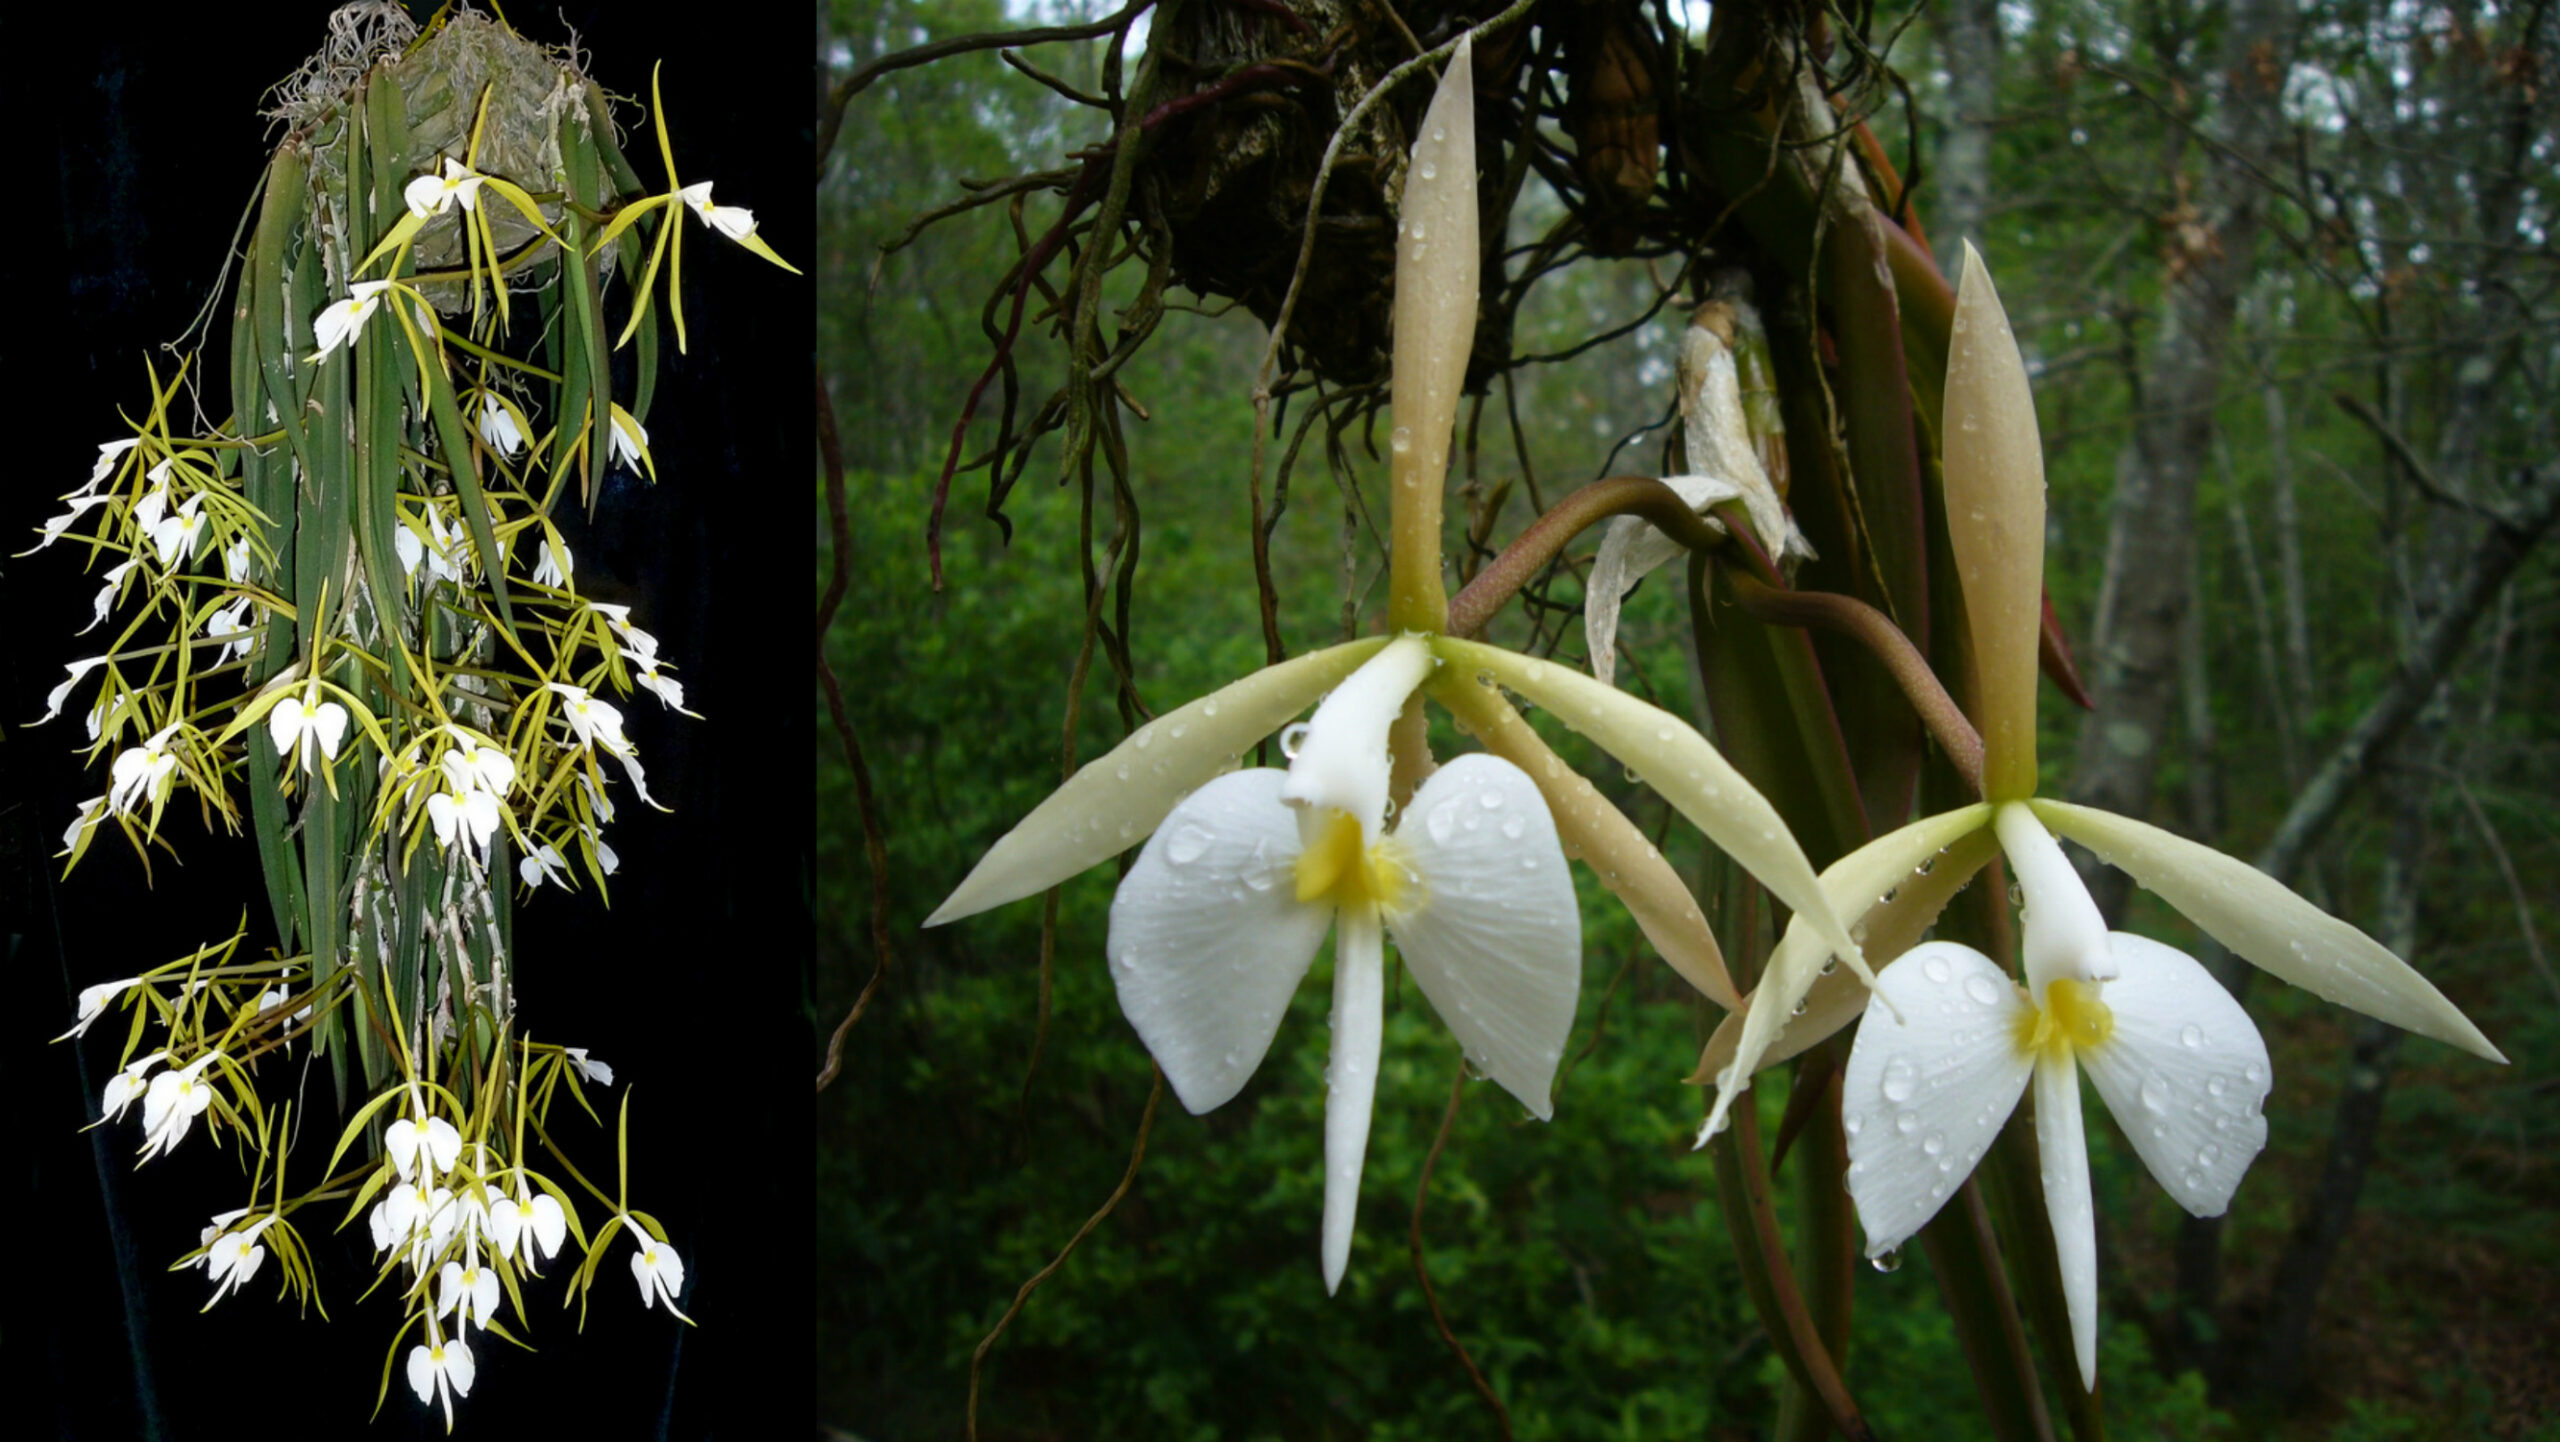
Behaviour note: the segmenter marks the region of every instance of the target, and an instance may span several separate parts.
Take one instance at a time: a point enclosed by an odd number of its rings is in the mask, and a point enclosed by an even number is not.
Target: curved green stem
[[[1563,498],[1481,570],[1448,604],[1446,634],[1462,637],[1474,636],[1529,580],[1550,565],[1572,539],[1590,526],[1619,515],[1639,515],[1691,550],[1713,549],[1728,538],[1699,515],[1672,488],[1652,477],[1614,477],[1590,483]]]
[[[1771,587],[1738,568],[1728,573],[1735,600],[1744,612],[1765,623],[1795,627],[1820,627],[1847,636],[1863,646],[1888,670],[1955,768],[1977,794],[1981,793],[1983,748],[1979,733],[1958,707],[1912,642],[1888,617],[1856,598],[1832,592],[1798,591]]]

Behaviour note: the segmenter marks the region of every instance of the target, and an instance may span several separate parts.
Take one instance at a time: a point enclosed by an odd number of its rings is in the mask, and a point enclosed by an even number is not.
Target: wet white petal
[[[1188,1110],[1203,1113],[1234,1097],[1258,1066],[1333,917],[1331,905],[1297,901],[1294,868],[1301,849],[1295,816],[1278,798],[1284,772],[1254,768],[1215,779],[1180,804],[1152,836],[1113,898],[1107,952],[1122,1008]]]
[[[2243,1008],[2193,958],[2148,938],[2120,932],[2111,936],[2121,974],[2100,992],[2115,1024],[2107,1040],[2076,1053],[2114,1118],[2154,1177],[2189,1212],[2200,1217],[2221,1215],[2268,1134],[2262,1106],[2272,1086],[2271,1065],[2263,1039]]]
[[[1896,1249],[1931,1219],[1972,1171],[2010,1116],[2029,1080],[2033,1062],[2017,1043],[2016,1030],[2029,1005],[2010,978],[1984,955],[1958,943],[1930,942],[1914,948],[1884,969],[1854,1042],[1842,1085],[1842,1120],[1850,1161],[1847,1181],[1873,1257]]]
[[[1387,730],[1433,665],[1428,645],[1416,636],[1395,639],[1346,679],[1319,705],[1305,730],[1279,798],[1314,815],[1334,809],[1356,818],[1367,838],[1375,839],[1383,824],[1390,774]]]
[[[2042,1184],[2070,1322],[2075,1354],[2085,1388],[2095,1390],[2097,1324],[2097,1265],[2093,1205],[2077,1066],[2068,1054],[2039,1053],[2034,1065],[2036,1124]]]
[[[1346,1266],[1356,1220],[1357,1200],[1374,1100],[1383,1027],[1383,938],[1376,913],[1365,906],[1343,911],[1337,925],[1332,1040],[1327,1072],[1324,1197],[1321,1255],[1328,1296],[1336,1290]]]
[[[2054,979],[2066,977],[2076,981],[2107,981],[2117,973],[2104,922],[2085,886],[2051,834],[2025,804],[2012,802],[1996,808],[1993,822],[2024,903],[2022,957],[2028,987],[2039,997]]]
[[[1475,1064],[1542,1120],[1551,1116],[1549,1089],[1572,1025],[1581,979],[1580,917],[1571,878],[1543,798],[1527,774],[1496,756],[1469,754],[1436,771],[1416,793],[1397,830],[1394,846],[1416,875],[1417,895],[1388,915],[1390,929],[1413,976]]]

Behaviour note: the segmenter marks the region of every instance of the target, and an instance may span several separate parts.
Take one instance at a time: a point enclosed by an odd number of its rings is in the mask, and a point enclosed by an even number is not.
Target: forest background
[[[1888,5],[1868,25],[1910,94],[1868,117],[1943,257],[1970,236],[1997,274],[2034,379],[2051,483],[2048,586],[2102,709],[2043,704],[2044,792],[2095,799],[2266,865],[2273,844],[2303,891],[2409,956],[2508,1052],[2492,1069],[2269,984],[2245,996],[2276,1060],[2270,1142],[2219,1230],[2187,1224],[2109,1127],[2091,1127],[2105,1278],[2104,1415],[2119,1436],[2560,1436],[2550,1317],[2560,1313],[2560,987],[2548,956],[2560,855],[2560,569],[2538,540],[2560,489],[2560,259],[2551,248],[2560,130],[2552,7],[2178,0],[2009,6],[1959,0],[1915,17]],[[1682,1084],[1714,1019],[1586,876],[1585,991],[1551,1125],[1475,1085],[1414,988],[1394,992],[1352,1269],[1330,1301],[1315,1269],[1326,960],[1245,1094],[1207,1118],[1147,1109],[1150,1068],[1101,964],[1111,870],[1063,886],[1049,950],[1036,900],[933,933],[917,926],[993,841],[1055,785],[1088,592],[1112,527],[1108,479],[1093,518],[1047,442],[990,521],[984,470],[954,480],[938,594],[927,573],[926,514],[965,395],[991,354],[979,309],[1059,205],[1053,188],[908,230],[978,182],[1043,170],[1109,137],[1109,120],[978,51],[881,74],[852,100],[819,182],[819,369],[843,438],[853,591],[822,640],[876,796],[887,866],[875,876],[848,754],[817,707],[818,945],[808,1000],[821,1035],[863,1000],[817,1110],[817,1415],[867,1438],[956,1434],[976,1385],[980,1437],[1489,1436],[1494,1421],[1436,1325],[1416,1265],[1521,1437],[1760,1436],[1784,1379],[1743,1293],[1696,1131],[1703,1094]],[[1263,663],[1246,490],[1261,323],[1175,288],[1162,326],[1117,376],[1145,419],[1128,427],[1128,484],[1145,526],[1125,609],[1105,594],[1139,702],[1169,708]],[[1659,468],[1686,292],[1663,259],[1581,260],[1544,276],[1518,305],[1510,382],[1462,408],[1457,485],[1477,503],[1509,484],[1493,547],[1574,484]],[[1382,608],[1384,465],[1358,426],[1306,441],[1270,539],[1281,635],[1292,654],[1373,627]],[[1978,1407],[1937,1287],[1913,1264],[1860,1278],[1847,1380],[1882,1436],[1961,1435]],[[818,6],[819,95],[883,54],[954,35],[1105,18],[1111,8],[843,0]],[[1684,655],[1676,583],[1629,598],[1620,683],[1704,724]],[[1584,663],[1572,565],[1493,624],[1501,643]],[[1703,849],[1658,799],[1540,717],[1540,727],[1693,876]],[[1093,658],[1070,754],[1089,761],[1126,734],[1105,658]],[[1105,41],[1024,52],[1071,89],[1100,90]],[[1020,355],[1028,406],[1051,391],[1061,367],[1036,301]],[[1122,1182],[1143,1129],[1134,1182],[988,1347],[990,1329]],[[2414,694],[2413,720],[2339,777],[2328,767],[2383,707]],[[2115,890],[2102,904],[2180,946],[2196,934],[2151,897]],[[2447,643],[2468,580],[2522,549],[2524,561]],[[1510,241],[1530,245],[1563,207],[1532,174]],[[2328,777],[2346,789],[2310,845],[2283,822]],[[1645,5],[1657,32],[1703,39],[1707,8]],[[2441,652],[2443,687],[2407,682]],[[1113,316],[1144,266],[1113,276]]]

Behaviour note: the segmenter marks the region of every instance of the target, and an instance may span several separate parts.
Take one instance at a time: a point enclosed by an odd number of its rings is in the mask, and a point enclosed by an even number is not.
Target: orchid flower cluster
[[[2239,956],[2318,995],[2496,1061],[2501,1054],[2436,988],[2381,945],[2241,862],[2128,817],[2035,797],[2034,711],[2045,521],[2040,443],[2024,365],[1981,260],[1967,247],[1944,392],[1945,507],[1970,630],[1983,800],[1888,832],[1815,874],[1774,808],[1691,726],[1606,684],[1619,595],[1681,545],[1634,518],[1617,521],[1593,574],[1593,661],[1601,679],[1450,634],[1439,552],[1442,473],[1478,307],[1470,42],[1457,44],[1406,170],[1395,285],[1390,632],[1284,661],[1152,720],[1076,773],[999,842],[925,924],[940,925],[1037,893],[1144,840],[1111,905],[1107,957],[1124,1014],[1187,1109],[1203,1113],[1237,1096],[1270,1048],[1285,1006],[1330,932],[1335,951],[1320,1258],[1328,1292],[1345,1272],[1379,1061],[1385,945],[1390,941],[1471,1064],[1543,1121],[1580,986],[1579,914],[1567,860],[1579,860],[1624,901],[1664,960],[1728,1013],[1693,1078],[1717,1089],[1699,1144],[1720,1132],[1755,1073],[1862,1021],[1845,1068],[1847,1181],[1873,1257],[1887,1258],[1961,1187],[2032,1083],[2042,1189],[2081,1384],[2096,1386],[2094,1210],[2077,1076],[2085,1068],[2150,1173],[2194,1215],[2222,1212],[2266,1137],[2269,1053],[2245,1011],[2195,960],[2153,939],[2108,930],[2057,838],[2076,840],[2162,897]],[[1792,917],[1752,993],[1738,996],[1688,890],[1618,812],[1527,729],[1505,692],[1532,702],[1613,754],[1786,906]],[[1757,329],[1746,307],[1702,306],[1681,381],[1691,474],[1671,487],[1692,510],[1724,512],[1713,536],[1747,527],[1779,563],[1808,551],[1753,449],[1734,357]],[[1957,890],[2004,853],[2025,905],[2021,976],[1976,949],[1926,935]],[[1434,768],[1420,721],[1426,694],[1487,749]],[[1284,768],[1232,770],[1241,754],[1283,728]]]
[[[106,1109],[143,1101],[147,1157],[165,1152],[206,1114],[283,1169],[256,1099],[251,1061],[305,1038],[356,1115],[337,1151],[383,1121],[374,1165],[314,1190],[334,1199],[350,1186],[428,1341],[408,1373],[423,1402],[468,1392],[474,1361],[465,1331],[495,1324],[493,1297],[580,1231],[564,1191],[526,1166],[519,1146],[564,1077],[611,1083],[610,1070],[561,1048],[517,1047],[511,894],[606,887],[621,862],[604,833],[629,797],[658,809],[624,708],[639,703],[691,716],[677,662],[626,605],[587,597],[559,518],[572,478],[591,508],[608,465],[657,477],[647,429],[657,362],[656,255],[676,255],[666,297],[682,343],[680,230],[694,223],[785,269],[744,208],[710,204],[709,182],[678,180],[662,104],[653,117],[669,185],[652,192],[623,159],[604,94],[574,63],[477,13],[457,9],[289,100],[292,126],[270,164],[233,314],[227,420],[184,419],[194,356],[161,374],[32,549],[70,543],[96,574],[97,653],[71,663],[39,722],[78,714],[105,784],[63,832],[66,871],[112,830],[147,864],[173,800],[257,842],[278,938],[273,960],[240,967],[196,957],[83,995],[80,1032],[118,995],[135,1015]],[[643,1292],[675,1305],[683,1265],[655,1221],[616,1208],[589,1250],[580,1289],[615,1221],[633,1226]],[[291,1228],[254,1205],[205,1241],[228,1290]],[[637,337],[637,391],[616,393],[612,349]],[[261,1012],[248,978],[263,978],[293,1020]],[[168,1026],[167,1044],[134,1062],[146,1020]]]
[[[558,1154],[550,1113],[560,1086],[594,1119],[586,1085],[613,1086],[614,1070],[583,1048],[523,1043],[496,1046],[483,1061],[449,1040],[425,1047],[426,1073],[410,1068],[411,1047],[399,1050],[406,1076],[354,1112],[317,1182],[288,1196],[285,1173],[296,1135],[289,1104],[270,1113],[254,1084],[261,1061],[314,1034],[315,1016],[358,996],[352,971],[318,992],[298,960],[239,961],[245,931],[138,976],[84,988],[74,1025],[56,1041],[84,1036],[112,1008],[131,1013],[122,1059],[101,1093],[99,1126],[121,1122],[140,1103],[140,1163],[169,1154],[202,1123],[215,1145],[234,1133],[251,1179],[248,1204],[216,1214],[172,1270],[202,1268],[212,1288],[205,1311],[247,1286],[273,1248],[284,1294],[319,1301],[311,1254],[291,1218],[306,1207],[346,1199],[339,1229],[363,1216],[379,1263],[374,1286],[393,1283],[405,1309],[384,1372],[413,1329],[423,1338],[406,1353],[406,1376],[422,1403],[443,1406],[450,1426],[452,1396],[468,1395],[477,1368],[469,1336],[474,1329],[525,1345],[500,1317],[502,1291],[519,1327],[529,1324],[522,1288],[576,1239],[571,1288],[583,1307],[617,1225],[628,1229],[634,1246],[626,1257],[644,1308],[661,1303],[682,1321],[683,1261],[655,1217],[627,1205],[627,1091],[623,1108],[622,1192],[610,1197],[570,1167],[566,1177],[611,1210],[591,1237],[567,1187],[527,1162],[526,1135]],[[377,1156],[341,1171],[348,1150],[386,1115]],[[136,1057],[156,1023],[162,1044]]]

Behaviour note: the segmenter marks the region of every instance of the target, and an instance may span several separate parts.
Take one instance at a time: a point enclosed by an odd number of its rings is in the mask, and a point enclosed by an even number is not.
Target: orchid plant
[[[1714,1075],[1718,1096],[1699,1141],[1718,1131],[1756,1070],[1811,1047],[1863,1015],[1843,1084],[1850,1185],[1873,1257],[1887,1256],[1932,1217],[1981,1158],[2033,1077],[2043,1184],[2082,1383],[2096,1387],[2096,1274],[2094,1224],[2077,1074],[2084,1065],[2149,1171],[2194,1216],[2220,1215],[2267,1135],[2261,1107],[2273,1084],[2265,1045],[2244,1011],[2193,958],[2147,938],[2109,931],[2055,836],[2078,841],[2161,897],[2238,956],[2317,995],[2497,1062],[2505,1058],[2433,985],[2377,942],[2244,863],[2130,817],[2035,797],[2035,695],[2045,507],[2041,447],[2024,363],[1985,267],[1967,245],[1946,387],[1945,474],[1950,528],[1976,660],[1984,801],[1891,831],[1832,865],[1821,880],[1841,915],[1855,917],[1884,965],[1869,989],[1830,969],[1831,947],[1800,919],[1786,930],[1750,1003],[1711,1040],[1700,1073]],[[1910,943],[1996,851],[2005,854],[2024,900],[2023,989],[1982,952],[1955,942]]]
[[[590,1234],[564,1184],[530,1164],[527,1141],[561,1157],[549,1117],[562,1082],[579,1106],[613,1071],[581,1050],[527,1041],[515,1001],[511,893],[543,884],[604,893],[619,861],[603,836],[621,791],[656,806],[619,699],[639,688],[687,716],[675,662],[625,606],[584,597],[554,518],[573,476],[591,506],[608,464],[656,475],[646,436],[658,359],[651,282],[627,283],[684,221],[623,160],[605,94],[575,60],[469,10],[444,13],[422,34],[391,9],[374,32],[340,33],[283,96],[287,132],[269,167],[233,315],[227,420],[183,415],[193,355],[163,374],[34,548],[71,542],[104,571],[95,624],[119,623],[101,653],[72,663],[41,721],[75,710],[108,783],[63,833],[68,870],[114,832],[147,864],[174,799],[193,797],[204,820],[255,835],[276,929],[270,955],[244,959],[245,925],[222,944],[82,994],[71,1040],[116,1007],[132,1018],[100,1108],[110,1122],[141,1101],[144,1161],[206,1134],[240,1142],[252,1203],[220,1218],[181,1265],[205,1264],[217,1301],[243,1288],[272,1249],[287,1290],[316,1298],[308,1255],[288,1218],[316,1201],[350,1199],[337,1225],[363,1220],[406,1319],[391,1348],[418,1330],[405,1373],[422,1403],[445,1409],[474,1385],[476,1332],[520,1340],[523,1283],[573,1236],[584,1250],[571,1289],[583,1300],[617,1224],[630,1228],[640,1301],[678,1311],[684,1265],[658,1221],[564,1165],[561,1176],[610,1210]],[[260,1101],[257,1064],[302,1039],[326,1065],[349,1118],[326,1165],[298,1197],[284,1187],[289,1135]],[[607,310],[618,265],[638,355],[636,391],[616,394]],[[702,182],[696,214],[727,239],[778,265],[744,210],[710,206]],[[653,116],[672,173],[666,115]]]
[[[1397,257],[1389,638],[1360,639],[1274,665],[1143,725],[1113,751],[1081,768],[998,843],[925,924],[940,925],[1037,893],[1147,838],[1113,905],[1108,953],[1124,1011],[1188,1110],[1204,1113],[1236,1095],[1267,1053],[1283,1008],[1331,927],[1336,938],[1321,1260],[1329,1291],[1346,1266],[1381,1044],[1384,939],[1388,935],[1472,1063],[1543,1120],[1580,985],[1580,928],[1565,858],[1583,859],[1627,904],[1657,948],[1702,994],[1730,1005],[1738,1000],[1699,908],[1655,848],[1539,739],[1500,692],[1507,689],[1543,707],[1617,757],[1860,967],[1860,953],[1774,809],[1692,727],[1669,713],[1559,666],[1451,635],[1440,545],[1443,477],[1476,313],[1478,248],[1471,42],[1460,42],[1424,118],[1408,169]],[[1433,773],[1422,725],[1421,697],[1434,698],[1489,749]],[[1322,697],[1311,721],[1283,741],[1290,766],[1226,774],[1238,757]]]

